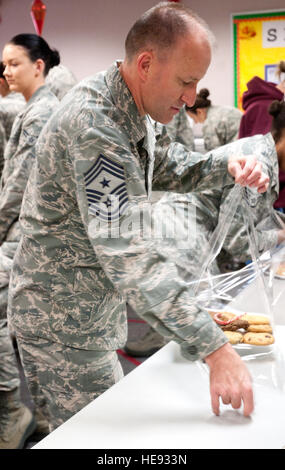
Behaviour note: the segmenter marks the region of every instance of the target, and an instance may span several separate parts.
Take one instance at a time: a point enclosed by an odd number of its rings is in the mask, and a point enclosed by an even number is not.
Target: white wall
[[[56,48],[60,51],[62,62],[70,68],[79,79],[105,69],[116,59],[123,57],[125,37],[130,27],[141,13],[157,3],[153,0],[43,0],[47,8],[47,12],[42,36],[46,39],[50,46]],[[231,13],[280,9],[285,8],[283,0],[226,0],[184,0],[185,5],[190,7],[206,20],[216,37],[216,43],[212,63],[205,77],[201,82],[200,87],[205,86],[210,89],[213,103],[220,104],[233,104],[233,69],[232,60]],[[0,25],[0,47],[2,48],[7,41],[16,34],[27,32],[35,32],[30,15],[32,0],[2,0],[0,10],[2,21]]]

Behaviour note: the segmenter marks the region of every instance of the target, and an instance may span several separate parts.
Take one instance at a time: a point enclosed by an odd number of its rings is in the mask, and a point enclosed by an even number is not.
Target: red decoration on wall
[[[46,12],[46,7],[44,3],[40,0],[34,0],[34,1],[31,8],[31,15],[34,26],[36,31],[38,35],[41,35],[44,23],[45,16]]]

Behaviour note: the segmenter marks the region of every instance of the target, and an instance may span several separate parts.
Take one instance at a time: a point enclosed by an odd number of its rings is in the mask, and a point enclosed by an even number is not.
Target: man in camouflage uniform
[[[45,83],[54,94],[60,101],[71,88],[76,85],[77,81],[75,77],[71,71],[65,66],[60,64],[54,67],[49,70],[48,74],[45,79]]]
[[[24,107],[25,101],[23,95],[19,93],[10,92],[9,87],[5,78],[3,74],[4,67],[1,61],[0,66],[0,95],[3,97],[0,101],[0,178],[1,176],[4,164],[4,151],[9,138],[14,120],[19,111]]]
[[[167,124],[185,102],[190,105],[195,101],[196,84],[204,76],[210,61],[210,44],[207,30],[202,21],[192,15],[182,5],[165,2],[145,13],[129,32],[126,42],[126,59],[121,63],[115,63],[107,71],[82,81],[69,93],[46,126],[37,144],[37,159],[28,182],[21,213],[22,237],[15,256],[9,292],[9,320],[16,331],[24,367],[35,401],[43,393],[47,401],[45,410],[51,417],[52,428],[56,427],[105,390],[122,375],[116,352],[125,344],[127,334],[126,301],[163,336],[179,343],[183,354],[190,360],[205,359],[210,368],[212,406],[214,413],[219,414],[219,397],[237,409],[244,400],[244,414],[249,415],[253,408],[253,396],[250,376],[243,362],[228,343],[225,336],[206,311],[200,309],[179,273],[178,238],[156,238],[140,236],[141,229],[149,228],[152,187],[156,191],[187,192],[235,183],[252,184],[262,192],[266,190],[269,180],[253,158],[201,156],[193,166],[192,155],[180,143],[170,144],[166,154],[154,157],[155,137],[149,115],[155,120]],[[166,229],[170,221],[167,211],[161,222]]]

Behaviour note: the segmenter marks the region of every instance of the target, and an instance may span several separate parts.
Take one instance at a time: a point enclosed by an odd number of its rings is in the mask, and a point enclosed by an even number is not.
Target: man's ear
[[[149,75],[153,60],[153,56],[152,52],[147,51],[143,51],[137,58],[137,68],[138,74],[141,80],[144,82],[148,79],[148,75]]]

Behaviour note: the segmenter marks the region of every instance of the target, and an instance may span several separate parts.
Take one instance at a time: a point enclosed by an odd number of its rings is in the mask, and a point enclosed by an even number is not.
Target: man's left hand
[[[253,156],[230,156],[228,163],[228,170],[231,175],[235,178],[235,183],[239,184],[242,186],[248,186],[253,188],[257,188],[258,192],[261,193],[265,192],[268,188],[269,184],[269,178],[262,170],[262,165],[257,161],[256,157],[252,155]]]

